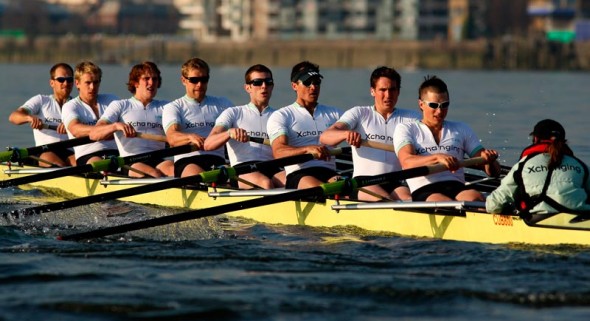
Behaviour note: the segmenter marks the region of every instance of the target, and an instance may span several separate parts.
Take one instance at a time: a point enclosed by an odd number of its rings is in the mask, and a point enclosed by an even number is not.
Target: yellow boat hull
[[[382,209],[334,210],[332,206],[338,204],[359,204],[353,201],[337,201],[329,199],[324,202],[290,201],[228,213],[224,214],[231,217],[241,217],[268,224],[301,225],[319,227],[354,226],[368,231],[393,233],[404,236],[487,243],[561,244],[590,245],[590,230],[581,230],[535,226],[531,227],[522,219],[517,216],[491,214],[475,210],[458,210],[439,212],[436,208],[426,209]],[[127,197],[120,200],[143,204],[150,204],[168,207],[182,207],[188,209],[200,209],[243,201],[253,197],[210,197],[207,190],[175,188]],[[29,186],[54,193],[64,191],[66,196],[76,198],[129,188],[129,185],[116,185],[102,186],[99,179],[68,176],[30,184]],[[564,226],[573,226],[567,222],[576,215],[562,214],[547,220],[547,225]],[[588,228],[588,224],[582,222],[581,227]],[[4,173],[2,179],[8,179]]]

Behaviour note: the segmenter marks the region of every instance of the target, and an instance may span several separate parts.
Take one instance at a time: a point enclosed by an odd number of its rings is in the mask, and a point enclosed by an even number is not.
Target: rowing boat
[[[491,243],[562,244],[590,245],[590,222],[574,214],[561,213],[527,220],[515,215],[488,214],[483,211],[484,204],[477,202],[389,202],[367,203],[354,201],[321,198],[312,200],[287,201],[233,212],[225,213],[226,216],[244,218],[267,224],[301,225],[319,227],[354,226],[368,231],[392,233],[403,236],[433,238],[437,239]],[[229,188],[215,188],[203,185],[189,187],[168,189],[127,197],[121,200],[142,204],[151,204],[161,206],[200,209],[239,202],[263,196],[287,192],[283,190],[263,191],[240,191]],[[64,197],[74,198],[126,189],[132,184],[149,184],[157,179],[142,180],[110,177],[107,181],[93,173],[86,176],[69,176],[37,182],[22,187],[36,188],[48,192],[60,191]],[[29,166],[14,168],[10,177],[21,175],[30,175],[24,170],[39,170]],[[1,171],[0,178],[6,179],[8,174],[6,165],[0,165]]]

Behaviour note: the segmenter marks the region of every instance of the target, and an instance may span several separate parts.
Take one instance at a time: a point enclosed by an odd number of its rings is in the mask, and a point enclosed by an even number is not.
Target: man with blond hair
[[[74,81],[80,95],[65,104],[62,111],[62,120],[66,128],[68,135],[71,139],[90,135],[100,117],[111,102],[118,99],[117,96],[109,94],[99,94],[99,91],[102,78],[102,71],[95,63],[88,61],[84,61],[75,66]],[[106,156],[118,156],[118,151],[115,143],[112,139],[74,147],[77,166],[91,163],[102,159]]]

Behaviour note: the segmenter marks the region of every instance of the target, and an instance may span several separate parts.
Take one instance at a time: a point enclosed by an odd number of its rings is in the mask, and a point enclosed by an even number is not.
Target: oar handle
[[[249,141],[260,144],[262,144],[270,146],[270,140],[268,139],[257,137],[249,137]]]
[[[361,146],[363,146],[381,150],[391,152],[395,152],[395,150],[393,144],[388,144],[375,141],[367,140],[362,140],[361,142]]]
[[[57,131],[58,126],[55,125],[43,124],[42,127],[44,129],[54,130]]]
[[[476,166],[480,165],[485,164],[485,159],[482,157],[473,157],[475,158],[471,158],[460,161],[460,163],[459,167],[467,167]],[[448,168],[443,164],[434,164],[436,165],[431,165],[427,166],[429,174],[432,174],[448,170]]]
[[[160,135],[151,134],[147,133],[136,132],[136,137],[138,138],[155,141],[162,142],[167,142],[167,140],[166,136]]]

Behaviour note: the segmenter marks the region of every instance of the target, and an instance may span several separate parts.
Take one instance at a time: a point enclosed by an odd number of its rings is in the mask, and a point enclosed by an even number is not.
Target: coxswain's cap
[[[557,139],[565,139],[565,134],[566,136],[565,130],[561,124],[551,119],[546,119],[537,123],[534,128],[533,132],[530,133],[530,135],[533,135],[541,139],[551,139],[551,137],[555,137]]]

